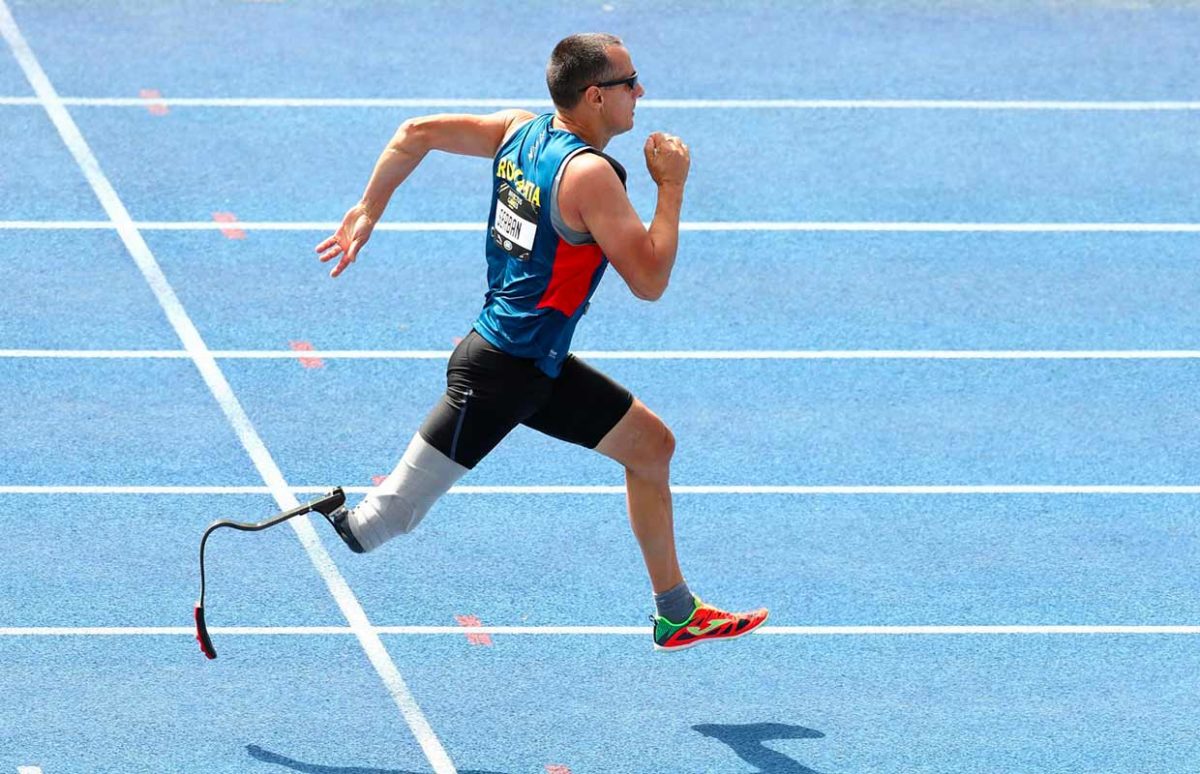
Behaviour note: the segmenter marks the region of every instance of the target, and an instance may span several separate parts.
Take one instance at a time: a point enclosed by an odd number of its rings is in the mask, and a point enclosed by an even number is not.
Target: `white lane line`
[[[1200,635],[1200,626],[1194,625],[919,625],[859,626],[764,626],[756,634],[782,636],[923,636],[1066,635]],[[379,635],[434,636],[473,634],[535,636],[644,636],[650,632],[650,626],[467,626],[406,625],[402,626],[373,626],[373,631]],[[195,630],[188,627],[0,627],[0,637],[141,636],[194,636]],[[226,636],[347,636],[357,633],[350,627],[211,627],[210,633]]]
[[[167,636],[196,635],[194,627],[0,627],[0,636],[27,637],[43,636],[47,637],[60,636]],[[262,627],[212,626],[207,629],[213,634],[240,636],[272,636],[355,635],[355,630],[347,626],[316,626]],[[461,632],[463,627],[456,627]]]
[[[1200,224],[1192,223],[1087,222],[872,222],[849,222],[760,221],[756,222],[691,222],[680,225],[683,231],[800,231],[823,232],[931,232],[948,233],[969,232],[992,233],[1070,233],[1093,232],[1200,232]]]
[[[459,222],[424,221],[420,222],[391,222],[378,224],[374,230],[396,232],[480,232],[485,230],[486,224],[482,222]],[[304,231],[331,232],[337,229],[340,224],[331,222],[277,221],[237,221],[237,227],[243,231]],[[138,226],[144,230],[151,231],[203,231],[220,230],[229,226],[218,222],[170,221],[145,221]]]
[[[869,232],[942,233],[1200,233],[1200,223],[1142,222],[937,222],[857,221],[694,221],[680,223],[681,232]],[[375,231],[398,232],[481,232],[485,230],[484,222],[431,222],[385,222],[378,225]],[[0,230],[92,230],[117,228],[109,221],[20,220],[16,221],[0,221]],[[341,224],[330,222],[277,221],[238,221],[238,228],[244,231],[331,232]],[[210,231],[228,228],[228,224],[210,221],[141,221],[132,223],[139,231]]]
[[[0,494],[41,495],[216,495],[270,495],[274,491],[268,486],[171,486],[136,485],[132,486],[82,485],[45,486],[39,485],[2,485],[0,489]],[[292,487],[292,493],[299,493],[303,490]],[[329,491],[325,487],[321,492]]]
[[[670,486],[672,493],[679,495],[787,495],[806,496],[849,495],[915,496],[946,495],[1200,495],[1200,485],[915,485],[674,485]],[[0,494],[11,495],[269,495],[276,490],[265,486],[16,485],[0,485]],[[472,496],[485,495],[626,495],[626,488],[619,485],[459,485],[451,488],[447,494]],[[293,494],[321,494],[329,490],[329,486],[290,486]],[[343,487],[348,494],[365,494],[372,488],[364,485]]]
[[[638,101],[638,108],[675,110],[903,110],[1101,111],[1132,112],[1188,111],[1200,110],[1200,101],[1180,100],[980,100],[944,99],[665,99],[647,98]],[[505,108],[517,106],[548,108],[553,104],[547,97],[476,98],[269,98],[172,97],[155,100],[171,107],[270,108]],[[98,107],[144,107],[147,102],[143,98],[123,97],[61,97],[63,104],[71,106]],[[0,105],[19,106],[38,104],[36,97],[0,96]]]
[[[115,224],[108,221],[0,221],[0,230],[111,230],[115,229]]]
[[[0,358],[65,359],[190,359],[190,355],[184,350],[43,350],[33,349],[27,350],[9,349],[0,351]]]
[[[965,635],[1027,635],[1050,634],[1073,635],[1114,634],[1180,634],[1193,635],[1200,634],[1200,626],[1183,625],[947,625],[920,626],[764,626],[755,633],[763,635],[804,636],[897,636],[920,635],[944,636]],[[504,635],[646,635],[651,630],[646,626],[554,626],[534,627],[512,626],[451,627],[433,626],[380,626],[376,629],[382,634],[412,635],[475,634]]]
[[[656,351],[622,350],[596,351],[580,350],[575,355],[588,360],[935,360],[1161,360],[1200,359],[1200,350],[689,350],[664,350]],[[326,360],[445,360],[451,355],[451,350],[210,350],[209,354],[215,359],[260,360],[289,360],[315,358]],[[188,359],[192,356],[185,350],[98,350],[0,349],[0,359]]]
[[[37,766],[18,766],[17,770],[18,774],[42,774],[42,769]]]
[[[282,510],[296,506],[296,499],[171,286],[71,116],[19,30],[4,0],[0,0],[0,30],[38,97],[127,248],[209,388]],[[324,548],[307,516],[289,521],[324,580],[431,764],[438,773],[456,770],[366,616],[360,604]]]

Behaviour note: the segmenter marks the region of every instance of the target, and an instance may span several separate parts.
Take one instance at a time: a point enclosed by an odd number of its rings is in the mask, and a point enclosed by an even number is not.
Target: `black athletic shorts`
[[[455,462],[471,469],[519,423],[554,437],[593,449],[630,409],[634,396],[618,383],[572,355],[567,358],[557,379],[547,375],[531,360],[508,355],[473,330],[457,346],[447,364],[447,391],[425,420],[419,431],[425,440]]]

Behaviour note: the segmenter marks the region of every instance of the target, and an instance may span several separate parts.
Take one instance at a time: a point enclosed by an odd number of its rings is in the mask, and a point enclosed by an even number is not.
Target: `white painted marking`
[[[0,358],[53,359],[190,359],[190,355],[185,350],[67,350],[9,349],[0,351]]]
[[[852,485],[676,485],[671,486],[672,493],[679,495],[791,495],[800,496],[851,495],[1112,495],[1200,495],[1200,485]],[[153,486],[71,485],[0,485],[0,494],[16,495],[266,495],[275,493],[270,486]],[[449,495],[625,495],[626,489],[619,485],[458,485],[449,490]],[[329,486],[291,486],[290,491],[295,494],[323,494],[329,490]],[[349,494],[365,494],[373,488],[368,486],[345,486],[344,491]]]
[[[925,635],[938,636],[985,635],[1125,635],[1130,634],[1153,635],[1200,635],[1200,626],[1188,625],[1148,625],[1144,626],[1132,625],[963,625],[955,626],[937,625],[933,626],[825,626],[803,627],[765,627],[759,631],[763,634],[792,636],[816,635],[869,636],[873,635],[894,636]]]
[[[582,351],[577,354],[581,357],[595,359],[637,359],[658,360],[673,359],[696,360],[723,360],[740,359],[763,360],[876,360],[881,359],[928,360],[1064,360],[1087,359],[1187,359],[1200,357],[1200,350],[1027,350],[779,350],[771,351],[749,350],[720,350],[716,351]]]
[[[692,110],[900,110],[1053,111],[1147,112],[1200,110],[1200,101],[1172,100],[1097,101],[1093,100],[970,100],[856,99],[648,99],[638,100],[639,109]],[[552,102],[547,97],[475,98],[268,98],[195,98],[173,97],[161,100],[168,107],[263,108],[470,108],[552,107]],[[62,103],[71,106],[96,107],[144,107],[144,100],[127,97],[62,97]],[[0,98],[0,105],[38,105],[35,97],[9,96]]]
[[[379,223],[374,231],[409,232],[480,232],[485,230],[485,224],[481,222],[399,222]],[[238,221],[238,228],[244,231],[304,231],[331,232],[340,227],[338,223],[324,222]],[[148,221],[137,224],[142,230],[153,231],[197,231],[220,230],[222,225],[215,222],[171,221]]]
[[[186,495],[269,495],[273,492],[269,486],[151,486],[65,485],[61,486],[47,485],[1,485],[0,494],[39,495]],[[292,490],[295,494],[300,492],[293,486]],[[328,491],[328,487],[321,490],[322,493]]]
[[[1118,485],[865,485],[671,485],[671,493],[682,495],[935,495],[1049,494],[1058,495],[1083,494],[1103,495],[1122,494],[1129,495],[1200,494],[1200,486]],[[501,495],[573,495],[594,494],[623,495],[627,492],[623,486],[456,486],[450,490],[449,494],[478,495],[492,494]]]
[[[21,34],[4,0],[0,0],[0,29],[35,92],[124,243],[200,373],[282,510],[298,504],[282,475],[154,257],[47,76]],[[358,601],[325,550],[307,516],[289,521],[324,580],[429,760],[437,772],[455,772],[455,768],[411,694]]]
[[[114,230],[116,225],[108,221],[29,221],[0,221],[0,230]]]
[[[815,636],[982,635],[1047,634],[1080,635],[1111,634],[1200,634],[1200,626],[1183,625],[947,625],[919,626],[764,626],[755,633],[764,635]],[[481,634],[498,635],[647,635],[650,629],[646,626],[546,626],[542,627],[498,626],[463,627],[433,626],[381,626],[376,629],[382,634],[413,635]]]
[[[1187,223],[1055,222],[1008,222],[1004,223],[976,222],[767,222],[691,222],[681,225],[681,231],[800,231],[823,232],[932,232],[947,233],[970,232],[1014,233],[1139,232],[1200,232],[1200,224]]]
[[[194,627],[0,627],[0,636],[26,637],[89,636],[103,637],[114,636],[168,636],[195,635],[196,631]],[[212,634],[239,636],[268,636],[285,635],[302,636],[325,635],[355,635],[355,630],[348,626],[270,627],[231,627],[209,626],[208,631]]]
[[[574,354],[588,360],[946,360],[1159,360],[1200,359],[1200,350],[690,350],[641,351],[637,350],[583,351]],[[450,356],[451,350],[210,350],[214,359],[255,359],[289,360],[315,358],[323,359],[444,360]],[[84,350],[0,349],[0,358],[53,359],[190,359],[190,354],[183,350]]]
[[[680,232],[746,232],[769,231],[796,232],[840,232],[971,233],[1200,233],[1200,223],[1138,222],[948,222],[836,221],[698,221],[680,223]],[[376,226],[376,232],[483,232],[487,226],[484,222],[383,222]],[[105,221],[0,221],[0,230],[92,230],[116,228],[115,224]],[[333,232],[340,224],[331,222],[238,221],[238,228],[244,231],[274,231]],[[221,230],[229,225],[210,221],[141,221],[133,224],[139,231],[204,231]]]
[[[297,359],[301,354],[305,357],[322,357],[327,356],[331,359],[376,359],[371,356],[371,351],[339,350],[316,350],[300,353],[290,350],[267,351],[263,350],[226,350],[214,352],[214,356],[235,359]],[[388,352],[403,360],[446,360],[451,354],[451,350],[393,350]]]
[[[18,774],[42,774],[42,769],[37,766],[18,766],[17,770]]]
[[[895,626],[763,626],[756,634],[782,636],[923,636],[1067,635],[1200,635],[1199,625],[899,625]],[[537,636],[645,636],[650,630],[649,626],[449,626],[405,625],[401,626],[373,626],[372,630],[376,635],[441,636],[471,634]],[[188,627],[0,627],[0,637],[194,636],[195,630]],[[223,636],[349,636],[358,633],[351,627],[210,627],[210,633]]]

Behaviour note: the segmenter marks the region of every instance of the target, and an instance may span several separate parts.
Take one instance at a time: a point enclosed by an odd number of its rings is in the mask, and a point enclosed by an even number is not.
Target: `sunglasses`
[[[623,85],[627,86],[632,90],[637,88],[639,76],[636,72],[628,77],[620,79],[602,82],[589,85],[580,90],[581,92],[585,91],[593,85],[599,88],[608,88]]]

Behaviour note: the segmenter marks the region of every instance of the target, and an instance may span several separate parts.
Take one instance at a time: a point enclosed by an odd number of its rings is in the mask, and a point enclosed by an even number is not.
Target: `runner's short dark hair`
[[[611,66],[605,51],[607,47],[622,45],[622,41],[614,35],[603,33],[585,33],[568,36],[555,46],[547,66],[547,85],[554,104],[561,109],[569,109],[577,105],[586,86],[603,81],[609,76]]]

